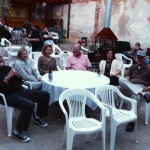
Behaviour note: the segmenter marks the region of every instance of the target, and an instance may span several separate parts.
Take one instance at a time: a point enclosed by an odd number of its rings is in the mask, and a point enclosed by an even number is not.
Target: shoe
[[[23,132],[19,132],[17,133],[13,132],[13,137],[18,140],[22,142],[25,142],[26,143],[31,141],[30,137],[26,136]]]
[[[34,114],[33,117],[34,123],[35,123],[42,127],[48,127],[48,124],[44,122],[41,118],[36,118]]]
[[[135,126],[135,122],[129,122],[126,128],[127,133],[128,132],[130,132],[134,131]]]
[[[150,95],[148,94],[144,94],[145,101],[148,103],[150,102]]]

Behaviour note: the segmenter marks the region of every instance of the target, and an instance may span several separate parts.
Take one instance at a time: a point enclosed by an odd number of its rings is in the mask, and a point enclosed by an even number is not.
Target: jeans
[[[41,90],[35,90],[21,89],[20,91],[12,94],[5,95],[6,99],[8,105],[12,107],[20,110],[20,112],[18,120],[16,125],[16,129],[19,131],[26,131],[28,130],[31,117],[32,113],[34,112],[35,104],[36,102],[37,104],[37,110],[36,115],[40,117],[47,117],[48,113],[49,99],[50,96],[49,93]]]

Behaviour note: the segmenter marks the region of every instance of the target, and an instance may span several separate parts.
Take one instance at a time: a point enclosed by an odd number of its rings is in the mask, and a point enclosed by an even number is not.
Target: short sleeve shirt
[[[76,57],[73,55],[68,56],[66,63],[66,67],[68,67],[72,69],[73,70],[87,70],[88,67],[91,67],[91,64],[88,58],[87,56],[86,58],[86,56],[82,54],[78,57]]]

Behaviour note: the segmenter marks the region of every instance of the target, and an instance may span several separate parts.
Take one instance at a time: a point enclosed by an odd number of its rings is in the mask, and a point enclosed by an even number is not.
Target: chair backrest
[[[11,50],[11,42],[5,38],[1,38],[1,46],[5,46],[7,43],[9,46]]]
[[[115,107],[115,104],[114,99],[116,92],[118,95],[119,91],[118,88],[112,85],[104,85],[106,86],[97,87],[95,90],[95,94],[98,99],[107,106],[114,107]]]
[[[124,61],[123,62],[123,66],[122,70],[121,77],[124,77],[125,71],[125,69],[128,69],[131,65],[132,67],[133,61],[133,60],[125,56],[124,54],[120,53],[116,53],[115,56],[116,59]],[[128,63],[125,62],[129,61],[128,62]]]
[[[38,60],[41,55],[42,57],[42,53],[40,52],[31,52],[29,55],[29,57],[32,61],[33,59],[35,69],[39,68],[37,67],[38,65]]]
[[[2,54],[4,62],[5,65],[9,65],[11,57],[10,52],[6,49],[2,47],[0,47],[0,53]]]
[[[60,56],[61,62],[60,60],[62,67],[62,69],[65,69],[66,67],[66,63],[67,57],[71,55],[73,53],[69,51],[62,51],[60,52]]]
[[[61,31],[60,29],[59,36],[60,37],[64,37],[66,33],[66,30],[62,29]]]
[[[51,54],[55,55],[58,54],[62,51],[58,45],[54,44],[52,44],[53,53]]]
[[[85,117],[85,106],[87,101],[90,100],[97,104],[101,109],[105,109],[105,108],[102,103],[98,103],[100,102],[94,94],[87,90],[83,89],[69,89],[65,90],[60,96],[59,99],[59,103],[61,108],[65,115],[65,117],[68,121],[69,118],[78,117]],[[69,114],[67,114],[67,112],[64,106],[64,101],[66,101],[69,109]]]

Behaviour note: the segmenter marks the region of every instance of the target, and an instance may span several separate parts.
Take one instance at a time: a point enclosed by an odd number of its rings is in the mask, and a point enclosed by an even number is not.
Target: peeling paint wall
[[[150,47],[150,0],[120,0],[120,1],[117,5],[113,5],[112,10],[111,24],[111,28],[116,34],[119,40],[123,40],[128,41],[132,44],[130,45],[134,45],[137,41],[141,43],[142,47],[145,48]]]
[[[115,33],[119,40],[126,41],[130,41],[132,47],[137,41],[141,43],[142,47],[145,48],[150,47],[150,0],[113,0],[111,21],[110,27],[114,33]],[[96,4],[98,0],[97,1],[91,0],[73,0],[71,6],[70,30],[70,37],[75,39],[75,40],[79,39],[83,36],[87,36],[90,43],[91,39],[91,36],[94,32]],[[59,13],[63,11],[60,5],[57,9],[55,9],[54,8],[56,17],[63,19],[64,19],[64,28],[67,29],[68,13],[68,5],[64,5],[63,13]],[[99,31],[104,27],[105,7],[105,0],[99,0],[100,7],[99,20]]]

